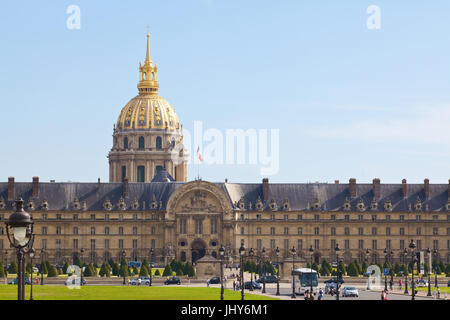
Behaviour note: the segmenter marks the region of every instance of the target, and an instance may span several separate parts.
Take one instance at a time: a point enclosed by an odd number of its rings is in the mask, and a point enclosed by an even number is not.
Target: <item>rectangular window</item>
[[[372,221],[376,221],[377,217],[376,215],[372,215]]]
[[[386,221],[390,221],[391,219],[390,220],[391,216],[390,215],[386,215]]]
[[[61,234],[61,227],[57,226],[59,227],[56,227],[56,234],[59,235]]]
[[[335,239],[331,239],[330,246],[330,247],[333,251],[336,246],[336,240]]]
[[[245,228],[243,227],[241,227],[241,233],[242,235],[245,234]]]
[[[417,240],[417,250],[421,250],[422,249],[421,240]]]
[[[133,239],[132,243],[133,249],[137,249],[138,245],[138,240],[137,239]]]
[[[284,227],[284,234],[287,235],[289,234],[289,228],[288,227]]]
[[[47,215],[48,214],[44,213],[42,215],[42,220],[47,220]]]
[[[336,219],[336,215],[331,215],[330,218],[330,220],[335,221]]]
[[[376,235],[377,234],[377,230],[376,227],[373,227],[372,230],[372,235]]]
[[[438,240],[433,240],[433,250],[438,250],[439,249]]]
[[[416,215],[416,221],[421,221],[421,216],[420,215]]]
[[[390,227],[386,227],[386,234],[388,237],[391,233],[391,231]]]
[[[138,228],[137,227],[133,227],[133,235],[137,235],[138,233]]]
[[[90,217],[91,220],[95,220],[96,219],[95,214],[91,214]]]
[[[78,239],[73,239],[73,247],[74,249],[78,249]]]
[[[105,219],[106,221],[110,220],[110,218],[109,214],[105,214]]]
[[[285,214],[287,215],[284,215],[284,219],[285,221],[289,220],[289,215]]]
[[[261,220],[261,216],[262,215],[258,214],[257,213],[256,218],[259,222]]]
[[[439,228],[435,227],[433,229],[433,235],[438,235],[438,229]]]
[[[110,244],[109,239],[105,239],[104,244],[105,249],[109,249],[110,248]]]
[[[319,215],[314,215],[314,220],[317,221],[319,220]]]
[[[119,214],[119,220],[121,220],[122,222],[123,218],[123,214]]]
[[[317,227],[314,228],[314,233],[315,235],[319,235],[319,228]]]
[[[0,249],[4,249],[4,243],[3,239],[0,239]]]
[[[203,221],[199,219],[196,219],[195,222],[195,233],[198,234],[202,234],[202,229],[203,223],[202,223]]]
[[[363,235],[364,234],[363,229],[364,231],[363,227],[359,227],[358,230],[358,235]]]
[[[270,215],[270,220],[275,220],[275,215],[273,214]]]
[[[358,240],[358,249],[364,249],[364,240]]]
[[[213,234],[217,234],[218,230],[218,219],[216,218],[211,218],[210,222],[211,226],[210,230],[211,232],[209,233]]]
[[[155,230],[156,230],[154,226],[152,226],[151,229],[151,234],[155,234]]]
[[[345,249],[350,249],[350,241],[348,240],[344,240],[344,245]]]
[[[90,246],[91,250],[95,250],[95,239],[91,239],[90,242]]]
[[[56,239],[55,244],[55,248],[57,249],[61,249],[61,239]]]
[[[298,250],[302,250],[303,248],[303,243],[302,239],[298,239]]]
[[[155,243],[155,239],[153,239],[151,240],[151,244],[150,248],[155,248],[156,247]]]
[[[400,215],[399,218],[400,221],[404,221],[404,215]]]
[[[336,235],[336,228],[335,227],[331,227],[331,235]]]
[[[300,213],[297,217],[298,222],[299,221],[302,221],[302,216]]]
[[[284,249],[287,251],[289,248],[289,239],[285,239],[284,242]]]
[[[416,230],[416,235],[421,235],[421,229],[419,226]]]
[[[73,234],[76,235],[78,234],[78,227],[74,227],[73,230]]]
[[[95,227],[91,227],[90,235],[91,233],[91,235],[95,235]]]
[[[273,227],[270,228],[270,233],[271,235],[275,235],[275,228]]]
[[[405,234],[405,230],[402,226],[400,229],[400,235],[404,235]]]
[[[386,240],[386,249],[390,250],[391,248],[391,240]]]
[[[109,227],[105,227],[104,232],[105,230],[105,235],[109,235],[110,231]]]
[[[119,249],[123,249],[124,245],[123,244],[123,239],[119,239],[118,243]]]
[[[62,215],[60,214],[56,214],[56,220],[61,220],[62,219]]]
[[[433,215],[433,220],[436,221],[438,220],[438,215]]]
[[[350,235],[350,230],[347,226],[344,230],[345,235]]]
[[[377,250],[377,240],[372,240],[372,248],[373,250]]]
[[[314,242],[314,249],[319,250],[320,249],[319,246],[319,242],[320,244],[319,239],[315,239]]]
[[[46,235],[47,233],[47,227],[42,227],[42,235]]]
[[[350,220],[350,216],[349,215],[345,215],[344,218],[345,221],[349,221]]]
[[[143,166],[138,166],[137,171],[137,182],[145,182],[145,167]]]
[[[298,235],[302,235],[302,227],[298,227]],[[449,229],[450,231],[450,228]]]
[[[41,247],[43,248],[41,249],[47,249],[47,240],[46,239],[42,239],[41,243],[42,243]]]
[[[257,229],[257,235],[261,235],[261,229],[259,226]]]
[[[257,249],[260,250],[262,249],[262,240],[261,239],[257,239]]]
[[[121,169],[122,182],[125,180],[126,176],[126,166],[122,166]]]
[[[180,221],[180,234],[185,234],[187,233],[186,229],[187,231],[187,219],[185,218],[181,218]]]
[[[78,214],[74,214],[73,216],[73,220],[76,220],[74,221],[78,220]]]
[[[405,248],[405,241],[404,240],[400,240],[400,250],[404,250]]]
[[[358,215],[358,220],[361,221],[363,220],[363,215]]]
[[[119,235],[123,235],[123,227],[119,227],[118,229],[118,233]]]
[[[275,241],[276,240],[272,239],[270,241],[270,247],[271,249],[275,249]]]

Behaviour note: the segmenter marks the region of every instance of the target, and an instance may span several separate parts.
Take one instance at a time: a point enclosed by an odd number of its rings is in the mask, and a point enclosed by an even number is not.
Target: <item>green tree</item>
[[[49,266],[48,271],[47,277],[57,277],[58,275],[58,274],[57,270],[55,266],[50,264],[50,268]]]
[[[32,265],[29,261],[26,266],[26,272],[30,274],[31,274],[32,270]]]
[[[155,274],[153,275],[157,276],[161,276],[159,269],[156,269]]]
[[[40,273],[43,274],[48,274],[48,268],[46,263],[42,263],[40,267]]]
[[[144,259],[141,265],[141,267],[144,266],[147,268],[148,271],[150,268],[149,264],[147,259]]]
[[[195,270],[192,264],[189,264],[188,275],[190,277],[195,277]]]
[[[147,268],[144,264],[142,264],[140,269],[139,276],[145,277],[149,275],[149,272]]]
[[[178,267],[180,268],[176,270],[176,275],[179,276],[183,276],[184,275],[183,271],[181,267]]]
[[[167,264],[164,270],[163,275],[165,277],[174,275],[173,274],[173,272],[171,267],[170,264],[168,266]]]
[[[117,262],[113,262],[112,267],[111,265],[112,270],[113,271],[111,271],[114,276],[118,276],[120,272],[120,268],[118,263]]]
[[[16,274],[18,273],[18,269],[17,265],[15,261],[13,261],[9,266],[8,270],[8,274]]]
[[[446,271],[446,266],[444,264],[442,260],[439,262],[439,267],[442,272],[444,272],[445,269]]]
[[[341,275],[345,275],[346,274],[346,270],[345,265],[343,261],[340,261],[338,265],[338,270],[340,271]]]
[[[102,277],[110,277],[110,271],[107,266],[107,262],[103,263],[100,269],[99,275]]]
[[[364,261],[361,266],[361,269],[362,273],[366,273],[368,266],[366,262]]]
[[[445,269],[446,277],[450,277],[450,264],[447,264],[446,268]]]
[[[67,274],[67,270],[69,266],[68,262],[65,262],[62,269],[63,274]]]
[[[319,271],[319,267],[317,263],[314,262],[312,265],[312,269],[317,271],[318,272]]]
[[[362,268],[358,261],[358,260],[355,259],[353,262],[357,270],[359,276],[360,275],[362,274]]]
[[[138,275],[139,273],[139,271],[137,267],[135,266],[133,266],[132,271],[132,275]]]
[[[81,269],[83,265],[81,259],[78,257],[77,257],[74,262],[74,265],[76,265],[80,267]]]
[[[119,271],[119,275],[122,277],[126,277],[130,275],[129,269],[127,265],[125,264],[121,264]]]
[[[358,269],[355,263],[353,262],[352,262],[348,265],[347,270],[347,274],[350,276],[355,277],[359,275]]]

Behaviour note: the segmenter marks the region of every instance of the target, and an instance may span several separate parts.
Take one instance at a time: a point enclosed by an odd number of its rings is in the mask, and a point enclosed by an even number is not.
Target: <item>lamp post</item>
[[[412,290],[412,300],[415,300],[415,291],[414,274],[414,266],[417,261],[417,256],[416,258],[415,251],[416,245],[412,239],[409,245],[409,247],[411,252],[412,260],[412,282],[411,286]]]
[[[430,270],[431,266],[430,265],[427,271],[428,275],[428,291],[427,296],[432,296],[431,291],[431,285],[430,272],[431,274]],[[428,256],[429,261],[431,261],[431,249],[429,248],[427,248],[426,252],[427,254],[427,258]]]
[[[365,259],[366,265],[368,265],[368,261],[370,253],[370,250],[367,248],[365,252]],[[369,277],[367,286],[367,290],[371,290],[370,283],[371,285],[370,276]],[[367,268],[366,271],[367,273]]]
[[[408,275],[409,273],[407,261],[408,250],[405,248],[403,252],[404,256],[404,261],[406,270],[405,275],[405,287],[404,294],[409,294],[408,289]]]
[[[387,266],[388,252],[386,247],[383,252],[384,252],[385,258],[385,266]],[[383,271],[385,278],[385,291],[387,291],[387,274],[384,272]]]
[[[150,269],[149,272],[150,276],[149,274],[149,286],[152,286],[152,268],[153,262],[154,250],[152,247],[150,250],[150,256],[151,262],[149,264]]]
[[[124,268],[123,271],[123,285],[126,285],[126,273]],[[126,253],[124,249],[121,253],[122,259],[126,259],[125,258]],[[125,269],[126,268],[129,266],[125,265]]]
[[[45,250],[43,249],[42,248],[40,252],[41,262],[40,268],[41,276],[41,281],[40,285],[44,285],[43,266],[43,262],[44,264],[43,257],[45,253]]]
[[[32,245],[33,233],[33,221],[31,215],[24,211],[23,206],[24,200],[20,198],[15,201],[15,211],[10,215],[8,220],[5,222],[8,239],[12,247],[16,249],[18,264],[18,300],[25,300],[25,281],[24,256],[31,247],[28,247],[31,242]],[[10,234],[10,228],[12,233],[12,238]]]
[[[310,280],[310,294],[313,295],[313,278],[312,263],[314,250],[312,244],[309,249],[310,257],[310,267],[311,271]]]
[[[33,300],[33,259],[34,257],[35,251],[32,247],[29,251],[29,254],[31,266],[30,284],[30,300]]]
[[[261,258],[263,266],[263,286],[262,293],[266,293],[266,274],[265,265],[266,251],[264,247],[263,248],[261,254]]]
[[[245,246],[244,248],[244,243],[242,240],[241,245],[240,249],[239,247],[240,263],[240,277],[241,295],[241,299],[242,301],[245,300],[244,291],[244,280],[243,267],[243,263],[246,251]]]
[[[253,288],[253,272],[252,268],[250,269],[251,277],[250,286],[249,290],[251,291],[255,290]],[[249,253],[249,257],[250,257],[252,262],[253,262],[254,250],[253,248],[250,248]],[[253,263],[252,266],[253,268]],[[256,279],[256,274],[255,277]]]
[[[84,265],[84,261],[83,257],[84,249],[82,248],[80,249],[81,265],[82,263],[81,270],[81,277],[80,286],[83,286],[83,282],[84,270],[83,271]]]
[[[225,249],[223,245],[219,248],[220,266],[220,277],[221,287],[220,300],[224,300],[224,293],[223,276],[223,259],[225,255]]]
[[[434,249],[433,252],[433,254],[435,258],[434,261],[435,259],[435,265],[434,269],[435,273],[435,284],[436,290],[438,289],[438,285],[437,272],[437,260],[436,258],[438,253],[437,249]]]
[[[7,271],[8,267],[7,269],[8,257],[8,252],[6,249],[4,252],[5,265],[4,263],[5,277],[5,284],[7,284]]]
[[[295,299],[296,298],[295,287],[295,283],[294,266],[294,259],[296,254],[296,250],[294,246],[293,246],[291,250],[292,260],[292,293],[291,298]]]
[[[277,247],[275,251],[276,252],[277,262],[277,290],[276,295],[278,296],[280,295],[279,286],[280,275],[279,274],[280,268],[279,261],[280,249]]]
[[[393,259],[394,253],[392,249],[390,252],[389,258],[389,262],[391,266],[390,275],[391,273],[391,285],[390,283],[391,290],[393,290],[394,280],[394,276]]]
[[[337,274],[336,291],[336,300],[339,301],[339,296],[340,278],[339,261],[339,253],[340,249],[338,244],[336,243],[335,249],[334,249],[336,254],[337,266]]]

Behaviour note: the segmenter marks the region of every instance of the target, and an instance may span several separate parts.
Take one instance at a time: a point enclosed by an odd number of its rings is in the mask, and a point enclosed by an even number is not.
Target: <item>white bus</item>
[[[303,294],[306,292],[304,291],[310,290],[312,285],[314,295],[315,293],[316,295],[318,288],[318,275],[316,270],[308,268],[297,268],[299,269],[294,269],[290,275],[294,275],[296,293]]]

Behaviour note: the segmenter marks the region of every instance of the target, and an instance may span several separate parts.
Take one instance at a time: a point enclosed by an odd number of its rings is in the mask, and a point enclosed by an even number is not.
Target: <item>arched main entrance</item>
[[[206,250],[206,245],[204,241],[200,239],[196,239],[198,240],[193,241],[191,247],[191,253],[192,261],[193,263],[204,256],[205,256]]]

